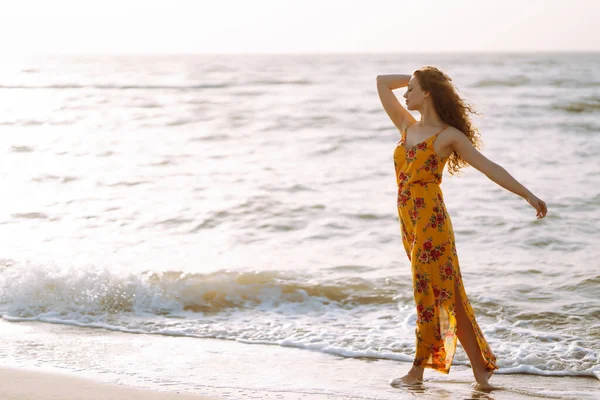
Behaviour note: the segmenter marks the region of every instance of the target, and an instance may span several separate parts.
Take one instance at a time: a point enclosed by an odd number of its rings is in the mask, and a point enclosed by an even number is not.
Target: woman
[[[479,141],[477,129],[471,126],[467,113],[475,113],[457,94],[449,77],[437,68],[426,66],[415,71],[413,75],[377,75],[377,88],[382,105],[402,136],[394,152],[394,162],[398,192],[397,204],[403,245],[411,263],[415,301],[417,306],[416,353],[412,368],[405,376],[390,381],[391,385],[414,384],[422,381],[425,367],[448,373],[454,356],[457,338],[467,353],[477,385],[481,388],[490,388],[488,381],[497,366],[495,358],[477,323],[462,282],[451,220],[447,212],[440,187],[444,167],[447,162],[450,175],[458,172],[460,168],[470,164],[500,186],[524,198],[536,209],[538,218],[543,218],[547,212],[546,204],[512,177],[504,168],[488,159],[478,151]],[[417,110],[422,116],[418,122],[399,102],[392,90],[407,86],[404,96],[408,110]]]

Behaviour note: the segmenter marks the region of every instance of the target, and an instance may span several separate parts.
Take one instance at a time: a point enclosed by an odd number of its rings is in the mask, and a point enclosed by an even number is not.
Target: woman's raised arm
[[[403,131],[409,124],[415,121],[414,117],[410,113],[407,109],[402,106],[395,95],[392,90],[401,87],[407,86],[412,75],[400,75],[394,74],[392,75],[378,75],[376,79],[379,98],[384,109],[392,121],[399,131]]]

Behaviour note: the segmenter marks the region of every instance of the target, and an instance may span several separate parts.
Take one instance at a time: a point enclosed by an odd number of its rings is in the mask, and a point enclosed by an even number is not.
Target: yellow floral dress
[[[457,334],[457,327],[455,314],[456,294],[460,295],[465,311],[472,325],[483,357],[489,370],[497,369],[496,360],[476,321],[473,311],[463,286],[455,244],[454,231],[444,203],[441,188],[442,174],[447,158],[440,157],[433,149],[433,141],[445,128],[411,148],[405,148],[406,129],[402,133],[402,137],[394,151],[394,164],[398,189],[397,206],[400,221],[402,242],[408,258],[411,262],[414,296],[417,310],[416,333],[416,352],[413,364],[421,367],[432,368],[443,373],[448,373],[456,350]]]

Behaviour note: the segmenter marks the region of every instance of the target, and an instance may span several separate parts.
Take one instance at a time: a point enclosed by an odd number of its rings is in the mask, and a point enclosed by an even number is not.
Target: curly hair
[[[430,92],[435,109],[440,117],[443,121],[459,130],[467,136],[476,149],[480,149],[483,145],[478,129],[471,124],[468,114],[472,114],[481,115],[474,108],[458,95],[457,91],[450,77],[439,69],[432,66],[424,66],[413,72],[416,77],[422,90]],[[455,152],[448,157],[448,172],[452,175],[459,172],[462,167],[468,166],[468,163]]]

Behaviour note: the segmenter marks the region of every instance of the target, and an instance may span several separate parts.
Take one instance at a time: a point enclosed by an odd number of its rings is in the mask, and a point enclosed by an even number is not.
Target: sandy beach
[[[65,374],[32,371],[14,368],[0,367],[0,373],[2,384],[0,388],[0,399],[5,400],[95,400],[99,399],[128,400],[142,399],[147,400],[209,400],[218,398],[190,394],[172,393],[165,393],[104,383]]]

